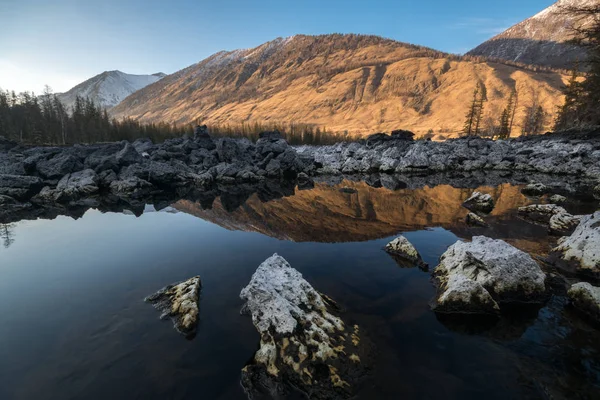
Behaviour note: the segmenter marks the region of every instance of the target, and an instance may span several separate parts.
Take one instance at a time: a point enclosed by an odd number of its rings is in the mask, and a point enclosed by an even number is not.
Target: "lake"
[[[24,220],[0,226],[0,310],[0,399],[246,399],[240,381],[240,371],[258,348],[259,337],[249,317],[241,316],[239,294],[261,262],[276,252],[288,260],[316,289],[332,297],[344,308],[343,319],[360,325],[377,350],[374,365],[356,392],[359,399],[482,399],[600,399],[600,343],[597,330],[567,306],[564,290],[559,288],[543,308],[515,308],[492,323],[437,316],[428,306],[435,293],[430,274],[417,268],[402,268],[381,248],[402,232],[433,268],[449,245],[479,234],[502,239],[535,256],[544,256],[556,243],[557,238],[548,236],[545,228],[517,219],[516,208],[536,201],[520,194],[520,187],[508,184],[478,189],[494,196],[497,206],[487,219],[490,228],[471,228],[463,221],[468,211],[460,205],[474,190],[441,186],[394,190],[344,180],[336,185],[318,182],[312,190],[296,190],[295,195],[264,202],[255,194],[237,205],[218,198],[211,204],[190,199],[178,201],[159,211],[149,204],[143,214],[101,212],[90,208],[79,220],[61,215],[53,220]],[[191,341],[176,332],[170,321],[159,321],[159,313],[142,299],[168,284],[181,281],[198,274],[202,279],[198,333]],[[571,213],[591,213],[598,204],[575,197],[565,206]]]

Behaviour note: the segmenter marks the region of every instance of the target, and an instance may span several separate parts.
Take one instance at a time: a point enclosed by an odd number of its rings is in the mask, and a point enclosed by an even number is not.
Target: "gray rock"
[[[472,212],[470,212],[466,217],[466,222],[468,225],[475,226],[487,227],[489,226],[485,221],[485,220],[476,214]]]
[[[574,216],[568,213],[559,213],[554,215],[550,218],[549,225],[549,229],[552,234],[563,235],[569,235],[574,232],[574,231],[580,222],[582,216]]]
[[[535,261],[527,254],[500,240],[495,240],[482,236],[477,236],[469,243],[459,241],[450,247],[442,256],[439,263],[434,272],[438,289],[434,307],[435,312],[450,313],[486,313],[498,311],[502,303],[518,302],[539,303],[544,301],[546,293],[545,280],[546,276]]]
[[[43,182],[40,178],[31,176],[24,176],[16,175],[0,174],[0,195],[8,196],[18,200],[26,200],[30,198],[41,190],[43,186]]]
[[[546,185],[539,183],[533,183],[524,187],[521,191],[524,194],[528,196],[541,196],[549,191],[549,189]]]
[[[156,293],[145,298],[145,301],[154,305],[154,307],[161,311],[161,319],[171,318],[177,331],[189,337],[193,336],[196,333],[199,313],[199,297],[201,286],[201,281],[199,275],[185,281],[167,286]]]
[[[121,166],[128,166],[134,164],[139,163],[143,161],[142,155],[138,152],[134,146],[127,142],[124,146],[123,149],[116,153],[115,157],[117,163]]]
[[[282,170],[281,165],[279,161],[275,159],[272,159],[268,164],[265,169],[267,173],[267,176],[272,177],[277,177],[281,176],[282,172]]]
[[[141,198],[147,195],[154,188],[152,184],[138,177],[134,176],[129,176],[115,180],[110,183],[110,189],[113,194],[119,197],[124,198]]]
[[[422,268],[427,266],[424,262],[421,256],[414,246],[404,236],[400,235],[400,236],[388,243],[384,248],[386,252],[394,257],[399,263],[402,266],[407,265],[401,261],[406,261],[414,266],[418,266]]]
[[[533,222],[536,222],[544,224],[549,224],[552,217],[558,214],[568,214],[566,210],[562,207],[558,206],[554,204],[536,204],[518,208],[518,212],[519,216]]]
[[[478,192],[474,192],[463,204],[465,208],[478,212],[489,213],[493,210],[494,206],[494,201],[491,195]]]
[[[600,287],[596,287],[586,282],[583,282],[572,285],[568,292],[568,296],[571,303],[574,307],[589,317],[600,323]]]
[[[574,270],[579,273],[597,278],[600,278],[600,212],[597,212],[592,215],[582,217],[579,224],[571,236],[561,238],[557,247],[553,249],[549,258],[560,267]]]
[[[48,179],[58,179],[69,173],[80,171],[84,168],[83,163],[76,157],[66,154],[60,154],[53,157],[48,160],[37,161],[36,168],[41,177]]]
[[[94,171],[90,169],[85,170],[65,175],[58,183],[56,190],[55,200],[59,202],[75,200],[96,194],[99,190],[99,177]]]
[[[550,202],[554,204],[561,204],[567,202],[567,198],[561,195],[557,194],[553,195],[549,198],[549,200]]]
[[[318,399],[346,398],[352,395],[355,383],[365,371],[365,363],[369,357],[367,345],[357,325],[349,325],[335,315],[336,307],[333,301],[315,290],[306,280],[281,257],[275,254],[260,265],[248,285],[241,291],[240,296],[245,303],[242,309],[242,314],[249,314],[260,336],[260,346],[253,358],[242,370],[242,384],[250,399],[264,395],[284,398],[291,390],[298,390],[311,398]]]

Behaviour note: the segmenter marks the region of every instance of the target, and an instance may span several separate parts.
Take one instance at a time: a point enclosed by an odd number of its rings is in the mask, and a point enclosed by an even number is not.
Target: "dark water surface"
[[[557,240],[547,236],[544,228],[517,220],[515,208],[533,201],[520,195],[517,187],[482,188],[495,196],[499,206],[489,218],[491,229],[469,228],[462,222],[467,212],[459,205],[473,190],[444,187],[391,191],[346,181],[353,191],[322,185],[292,197],[262,203],[253,197],[233,212],[223,210],[218,199],[209,211],[188,200],[160,212],[145,212],[141,217],[90,210],[78,221],[63,216],[53,220],[24,221],[0,227],[6,247],[0,249],[0,399],[246,399],[239,382],[240,371],[258,348],[259,337],[249,318],[241,316],[239,293],[261,262],[275,252],[286,258],[316,289],[331,296],[346,309],[342,317],[350,323],[358,323],[377,348],[376,364],[357,394],[360,399],[600,399],[600,333],[569,309],[560,289],[543,309],[517,309],[490,325],[436,316],[427,305],[435,293],[428,274],[416,268],[401,268],[381,248],[402,231],[433,268],[446,248],[458,240],[481,234],[504,239],[535,255],[547,252]],[[199,274],[203,278],[198,335],[191,341],[178,334],[143,298],[164,286]],[[571,210],[592,212],[596,205],[573,203]]]

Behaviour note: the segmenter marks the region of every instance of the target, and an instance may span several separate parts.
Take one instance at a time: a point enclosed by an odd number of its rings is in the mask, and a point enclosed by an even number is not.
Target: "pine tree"
[[[577,126],[581,104],[579,104],[582,88],[580,82],[578,82],[579,75],[578,66],[576,66],[572,71],[571,76],[567,85],[564,90],[565,100],[563,104],[560,108],[555,122],[554,129],[558,131],[566,129],[572,126]]]
[[[484,85],[479,82],[473,92],[473,98],[467,114],[465,123],[463,133],[469,136],[473,135],[477,135],[481,133],[481,124],[483,115],[484,103],[486,100],[486,96],[485,89]]]
[[[517,105],[517,93],[516,89],[513,89],[510,95],[506,106],[501,115],[499,131],[499,139],[505,139],[509,138],[512,132],[512,126],[514,121],[514,117]]]
[[[572,42],[588,51],[584,63],[587,69],[584,82],[578,82],[574,72],[565,91],[566,98],[565,103],[561,108],[556,122],[555,129],[565,129],[571,127],[582,127],[596,125],[600,125],[600,70],[600,4],[584,6],[563,6],[563,12],[573,15],[578,26],[574,27],[575,37]],[[587,24],[578,23],[590,17],[592,22]]]

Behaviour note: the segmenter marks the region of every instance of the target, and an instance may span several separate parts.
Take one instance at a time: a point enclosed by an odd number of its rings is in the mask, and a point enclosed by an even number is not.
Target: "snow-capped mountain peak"
[[[59,99],[68,107],[74,107],[76,96],[92,99],[95,103],[107,108],[114,107],[131,94],[151,84],[156,82],[164,77],[165,73],[157,73],[150,75],[140,75],[128,74],[118,70],[106,71],[83,82],[66,92],[58,95]]]
[[[583,50],[568,43],[573,37],[573,27],[579,24],[587,24],[588,21],[569,14],[566,10],[569,7],[579,7],[592,6],[600,4],[600,0],[559,0],[554,4],[520,23],[515,25],[472,50],[467,54],[490,57],[528,64],[534,64],[560,68],[572,68],[576,61],[584,60],[586,56]]]

